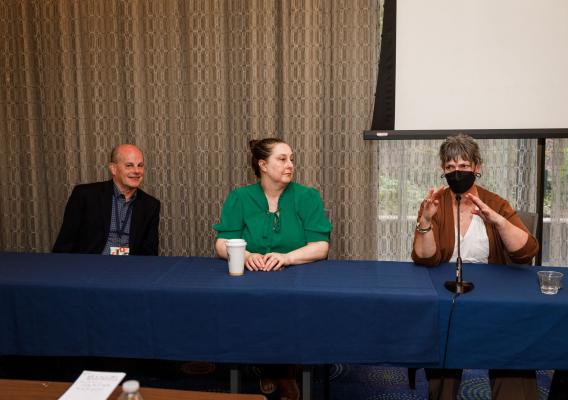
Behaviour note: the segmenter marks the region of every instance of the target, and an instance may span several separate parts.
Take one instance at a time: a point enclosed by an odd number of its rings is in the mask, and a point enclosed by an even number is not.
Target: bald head
[[[132,151],[138,151],[143,158],[142,152],[137,146],[130,144],[119,144],[112,149],[110,158],[110,162],[112,163],[116,163],[119,157],[123,154]]]
[[[111,161],[109,165],[109,169],[112,175],[112,179],[120,191],[128,197],[133,194],[136,189],[142,182],[144,174],[144,160],[142,152],[137,146],[130,144],[119,144],[111,151]]]

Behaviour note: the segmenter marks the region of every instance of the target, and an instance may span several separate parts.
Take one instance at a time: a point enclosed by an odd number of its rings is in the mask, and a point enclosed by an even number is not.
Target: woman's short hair
[[[461,158],[466,161],[468,161],[475,165],[482,165],[482,160],[478,144],[475,141],[471,136],[461,133],[457,135],[447,137],[440,147],[439,155],[442,167],[448,162]]]
[[[285,144],[286,142],[278,138],[267,138],[259,140],[250,140],[249,143],[252,155],[251,158],[251,165],[253,169],[256,176],[260,178],[260,171],[259,160],[266,160],[272,153],[273,148],[276,144],[283,143]]]

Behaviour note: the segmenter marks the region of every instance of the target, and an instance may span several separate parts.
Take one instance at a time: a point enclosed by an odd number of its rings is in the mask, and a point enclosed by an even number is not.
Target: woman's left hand
[[[507,221],[505,218],[493,210],[478,197],[470,193],[469,193],[464,196],[469,200],[472,201],[476,207],[472,211],[473,214],[478,215],[486,222],[496,225],[502,224]]]
[[[268,253],[264,255],[264,271],[275,271],[287,266],[289,263],[288,257],[286,254],[278,253]]]

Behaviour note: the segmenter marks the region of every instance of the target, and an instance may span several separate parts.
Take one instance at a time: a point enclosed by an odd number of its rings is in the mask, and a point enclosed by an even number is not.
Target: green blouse
[[[329,241],[332,226],[325,214],[322,201],[317,190],[292,182],[288,185],[279,198],[278,212],[270,213],[267,200],[260,183],[239,188],[230,192],[223,206],[220,223],[212,226],[217,232],[217,238],[243,238],[247,243],[247,248],[249,252],[264,254],[271,252],[287,253],[304,246],[309,242],[324,241]]]

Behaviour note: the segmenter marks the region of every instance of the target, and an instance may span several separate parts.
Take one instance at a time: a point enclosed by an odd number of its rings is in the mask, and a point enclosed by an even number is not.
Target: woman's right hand
[[[443,185],[438,188],[434,188],[430,189],[423,203],[423,207],[422,212],[420,219],[420,223],[421,227],[426,228],[430,226],[432,217],[437,213],[439,205],[439,200],[444,190],[444,186]]]
[[[436,243],[434,235],[431,229],[432,225],[432,219],[437,212],[439,207],[441,197],[444,190],[444,186],[437,188],[433,188],[429,190],[427,195],[422,204],[421,209],[421,213],[419,217],[418,224],[414,238],[413,251],[413,260],[415,256],[419,259],[427,259],[433,257],[436,253]]]
[[[264,270],[265,268],[264,258],[263,254],[246,252],[245,255],[245,265],[247,269],[251,271],[255,271]]]

